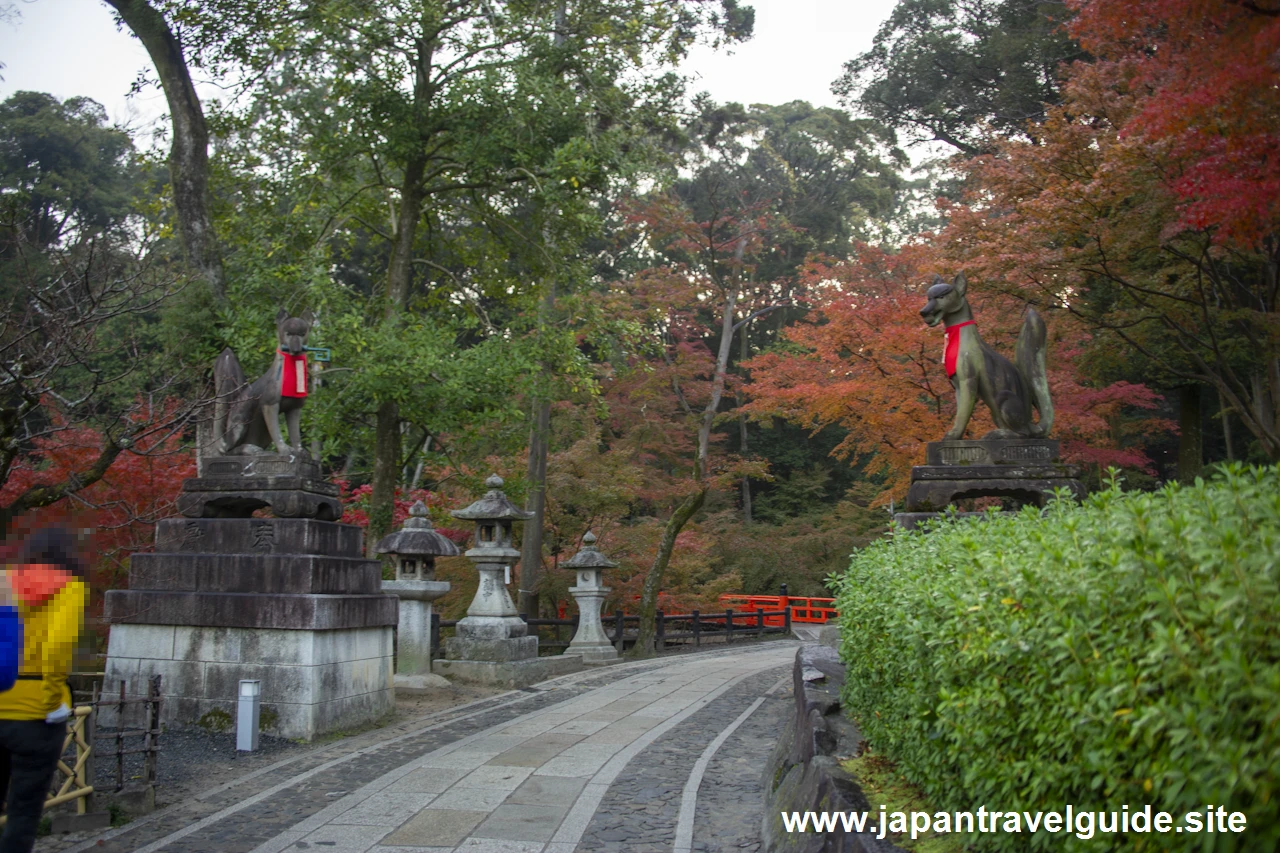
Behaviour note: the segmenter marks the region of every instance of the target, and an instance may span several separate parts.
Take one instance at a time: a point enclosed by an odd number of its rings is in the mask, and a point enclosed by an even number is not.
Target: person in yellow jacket
[[[85,564],[77,553],[73,537],[62,528],[51,527],[32,534],[25,543],[19,563],[6,568],[6,577],[23,626],[23,643],[17,680],[12,688],[0,694],[0,796],[8,819],[0,836],[0,853],[28,853],[32,850],[44,802],[49,793],[52,777],[64,744],[71,703],[67,678],[83,622],[88,593]]]

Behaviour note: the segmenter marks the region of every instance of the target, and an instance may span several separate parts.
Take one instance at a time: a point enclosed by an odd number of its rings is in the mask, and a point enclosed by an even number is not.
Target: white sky
[[[895,0],[743,0],[756,9],[755,37],[730,55],[698,48],[681,69],[693,77],[690,92],[707,91],[717,100],[775,104],[800,99],[819,105],[838,106],[830,89],[844,62],[868,48],[878,27],[895,4]],[[60,99],[84,94],[104,105],[112,121],[143,132],[166,110],[163,95],[156,87],[129,98],[127,94],[139,71],[149,67],[148,55],[136,39],[116,30],[108,6],[96,0],[0,0],[0,8],[10,4],[21,13],[15,23],[0,22],[1,100],[22,89],[50,92]],[[217,94],[211,87],[201,87],[202,98]]]

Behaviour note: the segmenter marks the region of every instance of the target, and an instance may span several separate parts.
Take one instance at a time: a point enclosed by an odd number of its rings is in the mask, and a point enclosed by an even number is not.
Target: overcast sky
[[[896,0],[748,0],[756,9],[755,37],[729,54],[696,48],[681,70],[695,77],[690,91],[709,91],[716,100],[750,103],[779,103],[800,99],[827,106],[837,106],[829,86],[840,74],[842,63],[868,48],[876,31]],[[115,28],[109,9],[99,0],[0,0],[0,8],[11,4],[21,15],[13,22],[0,21],[1,100],[22,89],[50,92],[61,99],[84,94],[104,105],[111,120],[142,131],[166,110],[162,94],[154,88],[132,97],[126,96],[139,71],[149,67],[147,54],[137,40]],[[202,87],[206,99],[217,91]]]

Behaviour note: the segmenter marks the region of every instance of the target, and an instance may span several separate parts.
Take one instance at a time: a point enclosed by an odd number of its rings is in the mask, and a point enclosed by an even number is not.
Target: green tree
[[[144,187],[129,135],[106,125],[105,111],[91,100],[76,97],[61,103],[47,94],[19,91],[0,107],[0,489],[8,482],[16,464],[35,450],[54,454],[71,447],[73,462],[27,477],[10,490],[0,510],[0,531],[7,530],[14,516],[58,502],[98,482],[126,449],[156,446],[155,438],[184,425],[190,409],[149,405],[140,394],[162,400],[183,376],[182,366],[155,356],[153,331],[157,309],[178,287],[157,245],[155,225],[136,213]]]
[[[4,179],[6,227],[0,253],[9,258],[18,243],[39,251],[87,232],[119,229],[131,213],[138,174],[132,141],[125,132],[109,126],[103,106],[87,98],[72,98],[62,103],[49,94],[21,90],[0,105],[0,172]]]
[[[461,307],[470,313],[474,339],[512,333],[489,314],[494,298],[510,306],[533,296],[593,224],[575,195],[607,192],[650,157],[643,138],[661,126],[678,100],[678,79],[648,72],[675,61],[694,39],[713,33],[736,39],[750,31],[750,13],[731,2],[663,4],[632,0],[605,0],[559,7],[518,4],[398,3],[334,8],[331,15],[307,4],[283,3],[267,19],[247,5],[227,1],[183,12],[197,61],[208,67],[239,65],[255,74],[258,119],[276,122],[318,173],[327,176],[333,237],[361,247],[365,262],[381,257],[386,274],[370,279],[365,317],[391,345],[419,308]],[[392,496],[403,467],[403,386],[384,386],[376,391],[370,540],[374,541],[389,523]],[[309,114],[276,109],[300,87],[324,91],[319,111]],[[511,309],[510,317],[534,313]]]
[[[846,63],[844,72],[832,88],[848,106],[906,134],[911,141],[942,141],[969,155],[983,149],[982,135],[986,126],[1008,135],[1026,137],[1029,123],[1043,118],[1045,105],[1059,102],[1059,65],[1084,56],[1062,26],[1069,13],[1067,5],[1056,0],[901,0],[877,33],[871,49]]]

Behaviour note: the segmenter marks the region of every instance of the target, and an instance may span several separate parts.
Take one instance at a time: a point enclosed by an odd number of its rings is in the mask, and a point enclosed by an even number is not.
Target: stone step
[[[397,624],[398,599],[390,595],[325,595],[163,591],[157,590],[111,590],[105,594],[104,617],[111,623],[247,628],[273,628],[299,630],[329,630],[366,627],[393,626]]]
[[[379,561],[359,558],[295,554],[144,553],[134,555],[130,563],[129,585],[132,590],[194,591],[208,592],[377,595],[381,590],[381,565]]]
[[[355,558],[363,557],[363,532],[360,527],[334,522],[300,518],[173,518],[159,521],[156,530],[156,552],[243,554],[308,554]]]
[[[1054,479],[1077,479],[1081,472],[1079,466],[1053,463],[1025,463],[1023,464],[989,464],[935,465],[913,466],[911,480],[973,480]]]

